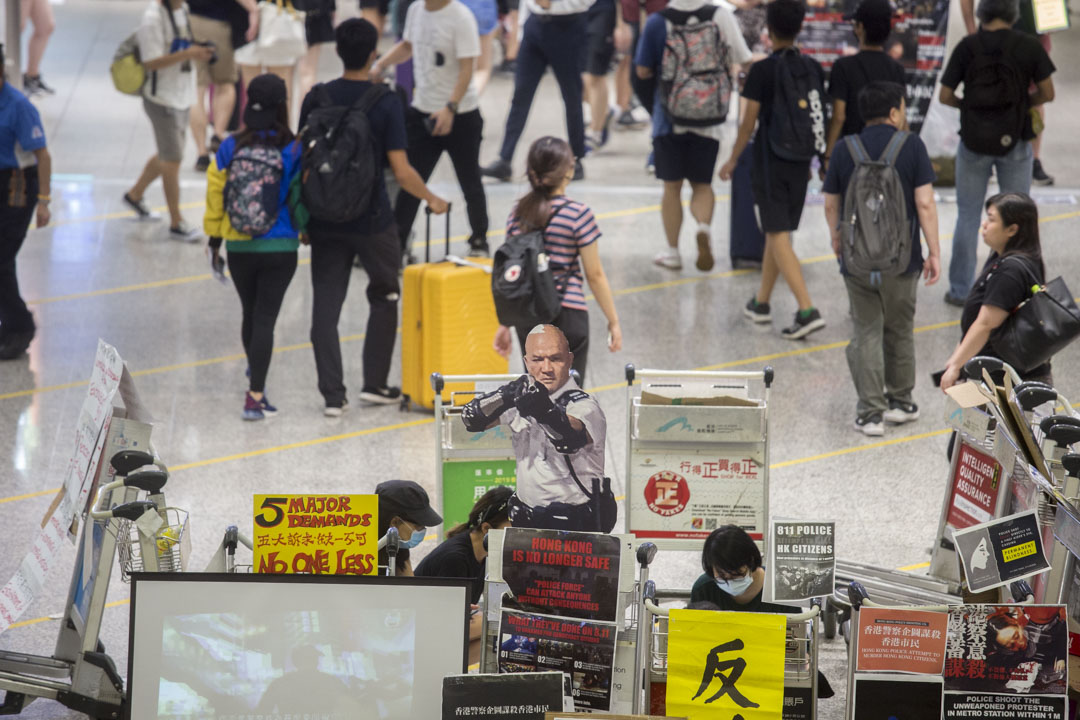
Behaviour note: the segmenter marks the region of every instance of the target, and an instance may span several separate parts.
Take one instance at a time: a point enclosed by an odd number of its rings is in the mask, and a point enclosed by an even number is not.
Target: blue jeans
[[[952,245],[952,254],[949,267],[949,291],[952,296],[961,299],[966,298],[974,282],[976,271],[976,256],[981,218],[987,194],[987,189],[992,166],[996,171],[1000,192],[1029,193],[1032,180],[1033,154],[1029,141],[1020,141],[1006,156],[981,155],[968,150],[961,141],[958,149],[955,170],[956,184],[957,218]]]

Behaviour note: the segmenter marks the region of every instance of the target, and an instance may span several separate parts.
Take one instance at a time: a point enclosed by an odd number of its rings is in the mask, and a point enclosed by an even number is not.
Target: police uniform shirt
[[[597,401],[589,395],[566,404],[567,415],[583,423],[590,439],[587,445],[577,452],[567,455],[558,452],[543,429],[535,419],[522,417],[516,408],[511,408],[502,414],[500,422],[510,427],[517,463],[517,496],[530,507],[545,507],[556,502],[578,505],[587,503],[589,499],[573,480],[567,465],[567,460],[571,461],[578,478],[587,489],[592,490],[592,478],[604,477],[606,419]],[[573,390],[582,392],[574,380],[570,379],[558,390],[550,394],[552,401]]]

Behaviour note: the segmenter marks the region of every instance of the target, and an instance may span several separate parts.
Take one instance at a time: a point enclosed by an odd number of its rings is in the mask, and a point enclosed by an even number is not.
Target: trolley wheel
[[[831,640],[835,638],[838,627],[838,617],[839,613],[832,603],[830,599],[826,598],[823,614],[823,625],[824,635],[827,640]]]

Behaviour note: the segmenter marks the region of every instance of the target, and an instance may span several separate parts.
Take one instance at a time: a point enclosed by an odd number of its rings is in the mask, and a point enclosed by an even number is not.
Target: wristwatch
[[[446,106],[452,113],[456,115],[458,111],[458,103],[452,101],[448,101]]]

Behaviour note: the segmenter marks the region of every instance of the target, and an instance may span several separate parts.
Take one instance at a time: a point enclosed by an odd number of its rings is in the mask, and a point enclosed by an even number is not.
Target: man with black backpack
[[[858,397],[854,428],[868,436],[883,436],[885,422],[900,424],[918,419],[920,410],[912,400],[915,377],[914,319],[917,283],[921,272],[928,286],[938,281],[940,271],[937,213],[932,183],[935,177],[925,145],[918,136],[905,132],[905,88],[897,83],[877,81],[865,85],[858,97],[858,110],[866,125],[859,134],[846,136],[836,145],[824,184],[826,218],[850,302],[853,333],[845,354]],[[924,262],[918,228],[922,228],[929,251]]]
[[[1019,16],[1017,0],[980,0],[977,13],[981,26],[978,32],[961,40],[950,57],[941,78],[940,102],[961,109],[960,143],[956,160],[957,220],[953,240],[946,302],[961,308],[974,281],[979,227],[991,169],[996,172],[1001,192],[1029,193],[1032,182],[1033,153],[1030,142],[1036,135],[1033,125],[1034,108],[1055,99],[1052,75],[1056,68],[1037,39],[1011,28]],[[962,96],[956,93],[961,84],[963,88]]]
[[[370,69],[376,57],[378,34],[371,22],[357,18],[345,21],[335,30],[337,51],[345,67],[342,78],[315,87],[302,102],[299,137],[303,148],[301,191],[304,205],[312,216],[307,230],[311,246],[311,269],[313,292],[311,337],[317,368],[319,389],[325,400],[324,415],[337,418],[348,408],[337,325],[347,291],[354,257],[358,256],[368,276],[367,296],[370,308],[363,349],[364,383],[359,399],[369,403],[388,404],[400,401],[400,388],[387,386],[397,327],[397,308],[400,291],[398,275],[401,259],[397,233],[383,177],[388,166],[403,190],[425,200],[435,213],[446,213],[448,203],[431,192],[407,159],[403,107],[398,97],[383,85],[371,82]]]
[[[683,217],[681,193],[684,180],[689,181],[692,191],[689,209],[696,223],[697,269],[706,273],[714,267],[711,245],[711,223],[715,202],[712,180],[720,145],[720,137],[729,106],[734,77],[738,75],[739,66],[750,61],[751,54],[730,11],[703,0],[672,0],[666,8],[648,19],[635,57],[636,73],[641,80],[657,79],[657,83],[652,114],[656,177],[664,182],[661,211],[668,247],[654,258],[655,265],[675,270],[683,268],[678,246]]]
[[[752,188],[760,227],[766,238],[760,286],[756,296],[750,299],[743,312],[755,323],[769,323],[772,319],[769,300],[777,279],[781,274],[798,301],[794,324],[780,332],[787,339],[801,339],[825,326],[825,321],[813,305],[791,242],[791,233],[798,228],[805,200],[813,156],[823,157],[826,147],[824,71],[816,61],[801,54],[794,42],[802,27],[806,6],[799,0],[774,0],[767,5],[766,22],[773,49],[770,56],[751,65],[742,94],[748,101],[730,157],[719,172],[721,180],[730,180],[738,160],[758,127],[753,149]]]

